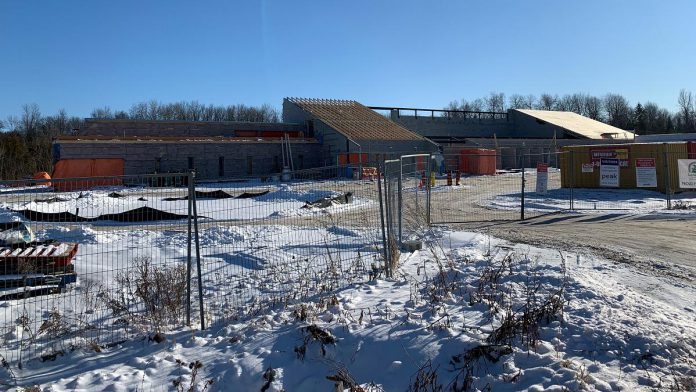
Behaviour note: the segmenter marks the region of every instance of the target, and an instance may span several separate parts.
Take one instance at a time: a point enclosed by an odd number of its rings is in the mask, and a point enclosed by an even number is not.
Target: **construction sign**
[[[683,189],[696,189],[696,159],[678,159],[679,181],[679,187]]]
[[[629,148],[602,147],[598,147],[596,148],[590,149],[590,155],[592,163],[596,166],[600,166],[603,159],[614,159],[618,160],[620,167],[625,168],[629,167],[630,162],[629,157]]]
[[[636,187],[655,188],[657,187],[656,162],[655,158],[635,158],[636,183]]]
[[[620,159],[601,159],[600,164],[600,187],[619,187],[620,163]]]
[[[536,189],[536,193],[542,194],[546,194],[548,189],[548,163],[537,163]]]

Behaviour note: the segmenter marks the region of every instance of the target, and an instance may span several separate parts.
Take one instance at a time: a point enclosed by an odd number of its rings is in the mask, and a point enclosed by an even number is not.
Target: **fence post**
[[[431,166],[433,159],[432,154],[428,154],[428,161],[426,179],[427,184],[426,187],[426,223],[429,228],[431,224],[430,210],[431,204],[431,172],[434,170]]]
[[[521,210],[520,208],[521,215],[520,220],[524,220],[525,218],[525,172],[524,163],[522,169],[521,191]]]
[[[569,157],[567,161],[566,170],[568,170],[568,173],[570,185],[570,210],[573,211],[574,209],[574,151],[570,150],[568,153]]]
[[[191,178],[194,189],[192,195],[193,218],[194,228],[195,249],[197,268],[197,276],[199,300],[200,316],[201,330],[205,330],[204,306],[202,282],[201,264],[200,249],[199,232],[197,210],[197,203],[195,189],[195,171],[191,171]]]
[[[188,196],[188,227],[187,234],[188,232],[187,241],[187,297],[186,320],[187,325],[191,326],[191,283],[192,275],[191,277],[192,261],[192,215],[193,217],[192,204],[194,195],[193,180],[193,173],[192,171],[187,174]]]
[[[380,215],[382,236],[382,240],[384,249],[385,265],[385,270],[386,272],[388,261],[388,253],[386,235],[385,231],[384,202],[382,195],[382,180],[381,182],[383,163],[381,167],[378,163],[378,170],[377,177],[378,191],[380,210]]]
[[[403,185],[402,181],[403,175],[403,157],[399,157],[399,174],[397,186],[398,186],[397,196],[398,210],[398,235],[399,245],[401,246],[403,242],[402,234],[403,220],[403,206],[402,189]]]
[[[387,226],[386,224],[387,242],[387,251],[388,258],[385,264],[385,269],[386,277],[389,278],[391,277],[391,260],[393,256],[391,251],[391,247],[392,241],[395,241],[394,236],[392,224],[393,222],[393,205],[390,192],[392,187],[389,180],[387,173],[387,166],[385,162],[385,179],[384,183],[385,191],[385,207]]]
[[[665,181],[665,190],[667,201],[667,210],[671,210],[671,177],[669,161],[669,155],[667,151],[664,151],[663,154],[664,161]]]

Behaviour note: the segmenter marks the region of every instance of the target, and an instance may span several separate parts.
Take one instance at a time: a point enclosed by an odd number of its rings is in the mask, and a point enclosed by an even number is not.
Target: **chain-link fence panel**
[[[572,190],[561,186],[561,172],[559,166],[559,153],[549,152],[541,154],[528,154],[521,157],[526,166],[523,170],[524,186],[522,193],[517,197],[510,200],[511,204],[519,203],[521,210],[521,218],[526,219],[557,212],[570,210]]]
[[[75,347],[85,346],[95,348],[140,335],[150,336],[186,324],[189,293],[188,265],[191,260],[188,250],[190,213],[189,192],[190,174],[159,175],[19,181],[0,181],[0,334],[2,341],[0,356],[13,365],[35,357],[51,358]]]
[[[458,154],[447,154],[443,156],[443,162],[436,174],[435,180],[431,190],[430,203],[430,221],[434,224],[478,222],[483,223],[499,221],[512,221],[520,218],[522,175],[521,170],[496,170],[496,163],[501,158],[492,150],[486,150],[482,152],[469,152]]]
[[[429,224],[429,203],[431,182],[435,180],[434,174],[431,170],[432,164],[430,154],[413,154],[400,157],[399,192],[397,209],[398,217],[398,236],[399,244],[403,245],[404,241],[421,239],[425,233]]]
[[[274,306],[294,304],[310,298],[318,301],[340,288],[355,282],[363,282],[383,274],[383,255],[377,178],[356,179],[355,169],[345,166],[336,166],[287,173],[282,182],[235,181],[210,183],[196,183],[202,277],[203,300],[207,325],[248,316]]]

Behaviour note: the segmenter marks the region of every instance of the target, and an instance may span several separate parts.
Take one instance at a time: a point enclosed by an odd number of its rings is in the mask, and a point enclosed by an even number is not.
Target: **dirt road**
[[[480,227],[475,230],[511,241],[546,247],[552,247],[581,252],[590,252],[618,262],[634,264],[646,269],[680,278],[692,282],[696,281],[696,217],[683,215],[640,215],[615,213],[599,214],[582,214],[564,213],[536,218],[528,220]]]

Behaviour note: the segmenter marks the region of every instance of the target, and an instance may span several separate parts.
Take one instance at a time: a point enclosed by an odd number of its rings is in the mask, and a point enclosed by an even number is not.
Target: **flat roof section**
[[[572,112],[523,109],[513,109],[516,111],[562,128],[577,135],[590,139],[618,139],[631,140],[635,138],[635,134],[633,133]]]

